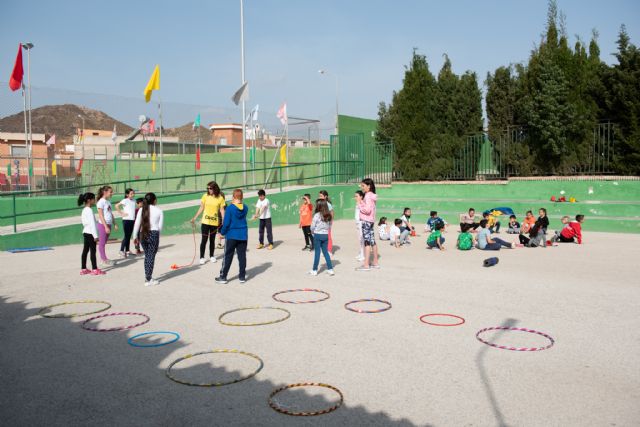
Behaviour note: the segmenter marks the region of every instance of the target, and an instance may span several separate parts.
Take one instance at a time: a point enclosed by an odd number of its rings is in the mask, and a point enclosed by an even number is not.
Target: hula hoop
[[[254,354],[238,350],[230,349],[214,349],[216,350],[204,351],[186,355],[177,359],[171,363],[165,371],[166,376],[173,381],[184,385],[204,387],[218,387],[237,383],[252,377],[262,370],[264,364],[261,358]],[[214,354],[216,353],[227,353],[244,355],[252,358],[256,360],[260,363],[259,367],[253,372],[247,375],[234,380],[224,382],[204,383],[194,383],[182,380],[179,379],[173,376],[171,370],[173,366],[182,361],[199,355],[208,354]]]
[[[377,299],[360,299],[358,300],[350,301],[344,305],[344,309],[358,313],[380,313],[388,310],[392,308],[392,304],[388,301]],[[381,309],[373,310],[361,310],[350,308],[349,306],[356,303],[360,303],[361,302],[377,302],[388,305],[386,307]]]
[[[134,347],[146,348],[159,347],[171,344],[179,340],[180,336],[178,333],[166,331],[157,331],[155,332],[147,332],[135,335],[127,340],[128,344]],[[148,335],[173,335],[174,337],[173,339],[167,342],[154,344],[148,344],[146,345],[135,343],[135,339],[144,336]]]
[[[329,413],[336,410],[342,405],[344,398],[342,392],[337,388],[328,384],[318,383],[299,383],[295,384],[291,384],[278,388],[271,392],[268,401],[269,406],[276,411],[287,415],[298,416],[314,416]],[[291,411],[277,404],[273,401],[273,397],[277,394],[287,389],[299,387],[306,387],[309,386],[314,386],[327,388],[335,392],[339,395],[340,399],[335,405],[325,409],[314,411],[303,411],[297,412]]]
[[[282,303],[299,304],[315,303],[319,302],[324,301],[330,298],[330,294],[324,291],[316,289],[305,288],[303,289],[298,289],[286,290],[278,292],[272,295],[272,297],[274,300]],[[290,293],[294,292],[315,292],[320,293],[325,295],[325,297],[315,300],[293,301],[287,300],[283,300],[276,297],[281,294]]]
[[[194,264],[196,255],[196,246],[195,227],[195,223],[192,223],[192,230],[194,246],[194,250],[192,259],[190,263],[189,264],[181,265],[173,264],[169,267],[173,270],[177,270],[181,268],[184,268],[192,266]]]
[[[94,332],[109,332],[126,330],[134,328],[145,324],[150,321],[150,317],[142,313],[130,312],[117,312],[115,313],[110,313],[104,314],[90,318],[84,321],[81,325],[83,329]],[[139,323],[127,326],[118,327],[112,328],[93,328],[85,326],[87,323],[97,319],[102,318],[113,316],[121,316],[123,315],[130,315],[141,316],[145,318],[145,320]]]
[[[44,307],[39,310],[37,314],[43,317],[48,318],[67,318],[80,317],[98,313],[107,310],[111,308],[111,304],[107,302],[103,301],[93,300],[83,300],[81,301],[68,301],[50,305]],[[105,304],[108,306],[99,310],[85,313],[76,313],[68,315],[63,314],[53,315],[45,314],[44,312],[49,309],[55,307],[66,305],[77,304],[82,304],[85,303],[94,303]]]
[[[491,327],[482,329],[476,333],[476,338],[481,342],[487,345],[497,348],[506,350],[517,351],[540,351],[545,350],[553,346],[555,342],[552,337],[545,333],[534,330],[524,328],[510,327],[498,326],[496,327]],[[504,330],[521,331],[535,334],[540,335],[546,338],[550,341],[549,345],[542,347],[512,347],[499,345],[486,341],[478,336],[483,333],[492,330]]]
[[[428,314],[425,314],[421,316],[420,316],[419,320],[424,323],[427,324],[435,326],[442,326],[446,327],[453,326],[457,326],[461,325],[465,323],[465,319],[459,316],[451,314],[441,313],[432,313]],[[443,316],[452,317],[460,320],[460,322],[456,323],[445,324],[441,323],[436,323],[425,321],[424,318],[431,316]]]
[[[253,307],[246,307],[235,309],[228,311],[221,314],[218,319],[221,324],[229,326],[255,326],[272,324],[281,322],[286,320],[292,315],[289,311],[285,309],[277,307],[265,307],[255,306]],[[263,310],[261,309],[272,310],[278,310],[286,313],[285,317],[280,318],[273,321],[263,322],[226,322],[222,320],[224,316],[235,312],[249,310]]]

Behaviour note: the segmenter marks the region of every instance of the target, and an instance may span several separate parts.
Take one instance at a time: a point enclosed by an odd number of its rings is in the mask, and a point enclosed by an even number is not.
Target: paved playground
[[[101,277],[78,276],[81,245],[56,247],[51,251],[16,254],[1,252],[0,305],[0,412],[3,425],[162,425],[287,426],[292,425],[389,426],[633,426],[640,421],[640,284],[637,278],[640,236],[635,234],[590,233],[586,222],[585,244],[546,248],[501,250],[499,265],[488,269],[481,266],[488,253],[476,250],[464,253],[453,249],[457,231],[447,231],[447,252],[424,250],[424,235],[414,239],[414,245],[397,249],[381,244],[381,270],[355,272],[356,234],[352,221],[338,221],[334,226],[336,276],[307,277],[313,255],[302,251],[302,233],[294,226],[274,227],[275,250],[255,250],[256,229],[251,229],[247,284],[237,282],[237,265],[232,266],[228,285],[213,283],[221,262],[171,271],[170,264],[188,264],[194,251],[191,235],[163,236],[156,262],[157,287],[143,287],[143,257],[121,261]],[[256,376],[236,384],[211,388],[182,385],[167,379],[164,370],[180,356],[213,349],[237,349],[260,356],[265,365]],[[343,391],[344,405],[330,414],[302,418],[277,413],[266,404],[270,393],[279,386],[306,381],[327,383]],[[88,332],[79,326],[87,317],[48,319],[37,315],[39,308],[56,302],[84,300],[106,300],[113,306],[105,312],[142,312],[152,319],[144,325],[125,332]],[[259,364],[253,359],[231,354],[197,356],[175,366],[172,373],[189,382],[227,381],[252,372]],[[534,329],[550,335],[556,343],[545,351],[518,352],[489,347],[475,339],[476,331],[491,326],[510,326]],[[217,321],[222,313],[236,308],[259,305],[287,309],[292,316],[283,322],[253,327],[224,326]],[[277,403],[289,410],[310,410],[333,406],[337,398],[335,392],[297,389],[276,395]],[[483,333],[483,338],[508,347],[543,347],[550,342],[543,336],[521,332]],[[306,287],[328,291],[330,299],[314,304],[285,304],[272,300],[274,292]],[[181,335],[180,341],[162,347],[142,348],[127,345],[127,338],[148,331],[174,331]],[[389,301],[393,308],[379,314],[361,314],[345,310],[344,303],[361,298],[377,298]],[[448,313],[463,317],[466,323],[453,327],[430,326],[418,320],[425,313]],[[224,318],[233,322],[273,321],[283,314],[278,311],[235,312]],[[140,322],[140,317],[122,316],[91,322],[91,326],[108,328]],[[68,313],[103,307],[97,304],[59,307],[54,313]],[[108,254],[115,257],[118,245],[107,245]],[[434,317],[434,322],[452,322],[448,317]],[[319,295],[288,295],[299,300]],[[148,344],[167,339],[156,335]],[[357,305],[368,310],[382,305]]]

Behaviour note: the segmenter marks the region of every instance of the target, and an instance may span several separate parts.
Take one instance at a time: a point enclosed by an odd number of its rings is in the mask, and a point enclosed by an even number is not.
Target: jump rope
[[[197,253],[196,230],[196,228],[195,223],[192,223],[193,247],[194,247],[192,259],[190,263],[183,265],[173,264],[169,267],[173,270],[177,270],[183,268],[189,267],[193,265],[195,261]],[[216,232],[210,232],[209,237],[213,236],[212,235],[216,234]],[[215,242],[213,242],[209,244],[215,244]]]

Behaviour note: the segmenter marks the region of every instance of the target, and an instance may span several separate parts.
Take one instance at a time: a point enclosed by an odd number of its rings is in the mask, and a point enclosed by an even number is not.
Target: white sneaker
[[[204,265],[206,261],[204,258],[200,258],[199,264],[202,265]]]
[[[126,256],[125,252],[121,251],[119,253],[120,257],[125,258],[126,258]]]
[[[152,278],[149,283],[150,283],[150,286],[154,286],[159,285],[160,282],[156,279],[154,279]]]
[[[151,281],[145,281],[144,284],[145,287],[152,286],[152,285]]]
[[[211,263],[216,263],[217,261],[216,257],[214,256],[215,257],[211,257],[210,260]]]
[[[317,270],[311,270],[306,274],[313,276],[317,276],[318,274]]]
[[[512,249],[515,249],[516,247],[516,243],[512,243],[511,246]]]
[[[328,275],[333,276],[335,275],[335,273],[333,269],[328,269],[326,272]]]

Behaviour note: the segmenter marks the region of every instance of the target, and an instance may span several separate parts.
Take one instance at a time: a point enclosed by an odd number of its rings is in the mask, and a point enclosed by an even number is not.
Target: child
[[[218,242],[216,246],[216,249],[223,249],[224,247],[224,236],[219,233],[218,234]],[[227,204],[225,197],[224,192],[220,191],[220,196],[224,199],[225,199],[224,207],[226,210]],[[221,223],[223,220],[223,215],[219,213],[220,221]]]
[[[471,229],[475,230],[479,227],[479,223],[475,221],[476,214],[475,213],[475,209],[470,207],[467,214],[461,214],[460,217],[460,223],[461,231],[464,232],[462,228],[467,228],[467,231]],[[463,227],[463,225],[467,225],[472,227]]]
[[[390,243],[392,246],[399,247],[407,242],[408,230],[401,231],[403,222],[401,219],[398,218],[394,220],[394,225],[391,226],[389,234]]]
[[[427,246],[430,250],[436,247],[440,249],[441,251],[445,250],[444,245],[445,239],[442,235],[441,231],[444,227],[444,222],[435,222],[435,229],[429,236],[427,242]]]
[[[582,244],[582,238],[581,227],[584,220],[584,215],[579,214],[575,216],[575,221],[571,221],[566,227],[564,227],[555,241],[559,242],[568,243],[573,243]]]
[[[272,219],[271,220],[270,202],[266,197],[266,193],[264,189],[258,191],[259,200],[256,203],[256,212],[253,217],[253,219],[259,218],[259,244],[256,249],[260,249],[264,248],[264,233],[266,228],[268,244],[268,250],[273,250]]]
[[[475,240],[473,236],[469,231],[473,228],[473,224],[463,223],[461,225],[461,232],[458,237],[457,244],[457,248],[460,250],[471,250],[475,244]]]
[[[379,269],[378,256],[378,249],[375,240],[374,224],[376,213],[376,206],[377,198],[374,181],[370,178],[366,178],[361,181],[360,186],[365,195],[364,199],[359,203],[360,219],[362,222],[362,231],[365,248],[365,258],[362,266],[355,269],[358,271],[370,271],[370,268]],[[373,263],[370,265],[370,256],[373,252]]]
[[[477,240],[478,248],[482,250],[500,250],[500,247],[515,248],[515,243],[509,243],[497,237],[493,238],[491,236],[491,232],[488,228],[488,219],[484,219],[480,221],[480,230],[478,233]]]
[[[200,261],[200,265],[204,265],[206,261],[204,257],[207,244],[209,240],[209,261],[214,264],[217,260],[214,255],[215,247],[215,238],[221,223],[221,215],[224,216],[224,206],[225,202],[218,185],[214,180],[207,184],[207,193],[202,196],[200,201],[200,205],[196,213],[190,222],[194,224],[199,215],[202,213],[201,226]]]
[[[317,276],[321,250],[327,265],[327,274],[331,276],[335,274],[333,270],[333,266],[328,251],[328,236],[332,221],[332,215],[328,208],[328,201],[319,198],[316,202],[316,207],[311,226],[311,230],[314,234],[314,260],[312,269],[307,273],[313,276]]]
[[[139,231],[140,241],[144,249],[144,256],[145,286],[152,286],[160,284],[158,280],[152,278],[156,254],[158,250],[160,235],[163,225],[163,211],[156,206],[157,200],[155,193],[150,192],[145,195],[143,202],[143,207],[138,212],[134,226],[133,234],[137,236]]]
[[[521,231],[521,233],[529,233],[529,232],[535,223],[535,218],[533,215],[531,210],[530,210],[526,212],[525,218],[522,224]]]
[[[493,233],[500,233],[500,229],[501,223],[497,221],[496,217],[489,212],[490,211],[485,211],[483,214],[483,219],[487,220],[488,224],[488,227],[492,234]]]
[[[430,217],[427,221],[426,225],[425,226],[425,231],[428,232],[435,230],[435,227],[436,223],[440,222],[444,225],[446,225],[446,223],[443,219],[439,217],[437,211],[431,211],[430,213]],[[441,229],[444,230],[444,227]]]
[[[389,226],[387,223],[387,217],[382,216],[384,217],[381,217],[378,224],[378,228],[379,236],[380,240],[390,240],[390,233]]]
[[[121,243],[119,255],[122,257],[127,257],[130,253],[130,242],[135,221],[136,209],[136,202],[134,202],[135,192],[133,189],[129,188],[125,190],[125,198],[123,199],[115,205],[116,209],[123,215],[123,225],[124,237]]]
[[[113,193],[112,187],[108,186],[104,186],[99,189],[97,197],[98,201],[97,206],[99,220],[98,225],[99,238],[98,245],[100,257],[103,265],[114,265],[113,261],[109,260],[106,255],[105,246],[110,235],[112,225],[116,231],[118,228],[114,221],[110,199]]]
[[[240,188],[233,191],[233,198],[232,203],[228,206],[220,232],[226,239],[223,264],[219,275],[215,280],[216,283],[224,284],[228,283],[227,276],[232,263],[234,252],[237,254],[239,266],[239,283],[245,283],[247,279],[246,272],[246,258],[248,235],[247,218],[248,207],[243,204],[243,192]]]
[[[549,221],[546,212],[546,208],[539,208],[539,217],[529,231],[529,238],[528,238],[522,234],[519,237],[521,245],[522,244],[529,247],[537,247],[539,246],[546,247],[546,232],[549,225]]]
[[[136,236],[133,236],[134,240],[134,244],[136,251],[136,255],[138,255],[142,254],[141,248],[138,239],[138,235],[134,235]],[[145,198],[137,198],[136,201],[136,206],[135,213],[134,217],[137,217],[138,212],[142,207],[144,199]]]
[[[79,207],[80,206],[84,205],[81,216],[83,231],[84,245],[81,258],[81,268],[80,275],[85,275],[89,274],[96,275],[103,275],[107,273],[97,268],[96,251],[96,243],[98,240],[98,234],[95,217],[92,208],[96,201],[95,198],[95,194],[88,192],[80,195],[77,202]],[[90,251],[92,270],[88,270],[86,267],[87,256]]]
[[[509,219],[509,221],[507,233],[510,234],[520,234],[520,223],[517,222],[516,217],[515,215],[511,215]]]
[[[356,255],[356,259],[360,262],[364,261],[364,242],[362,236],[362,223],[360,219],[358,206],[360,202],[364,199],[364,194],[361,190],[357,190],[354,195],[355,203],[355,214],[356,230],[358,238],[359,246],[359,251],[357,257]]]
[[[310,200],[310,194],[304,194],[302,198],[302,203],[299,209],[299,228],[302,229],[305,241],[305,247],[301,250],[313,250],[313,239],[310,227],[311,225],[313,213],[313,206]]]
[[[335,214],[334,210],[333,209],[332,204],[330,201],[328,193],[326,190],[321,190],[320,192],[319,190],[318,198],[326,201],[328,205],[329,210],[331,214],[332,220],[333,221]],[[332,253],[333,245],[331,228],[328,234],[328,250],[331,255]]]
[[[403,214],[400,218],[402,221],[402,226],[400,227],[401,231],[408,230],[410,235],[415,229],[411,224],[410,221],[411,213],[411,209],[407,207],[403,209]],[[407,239],[407,243],[409,242]]]

